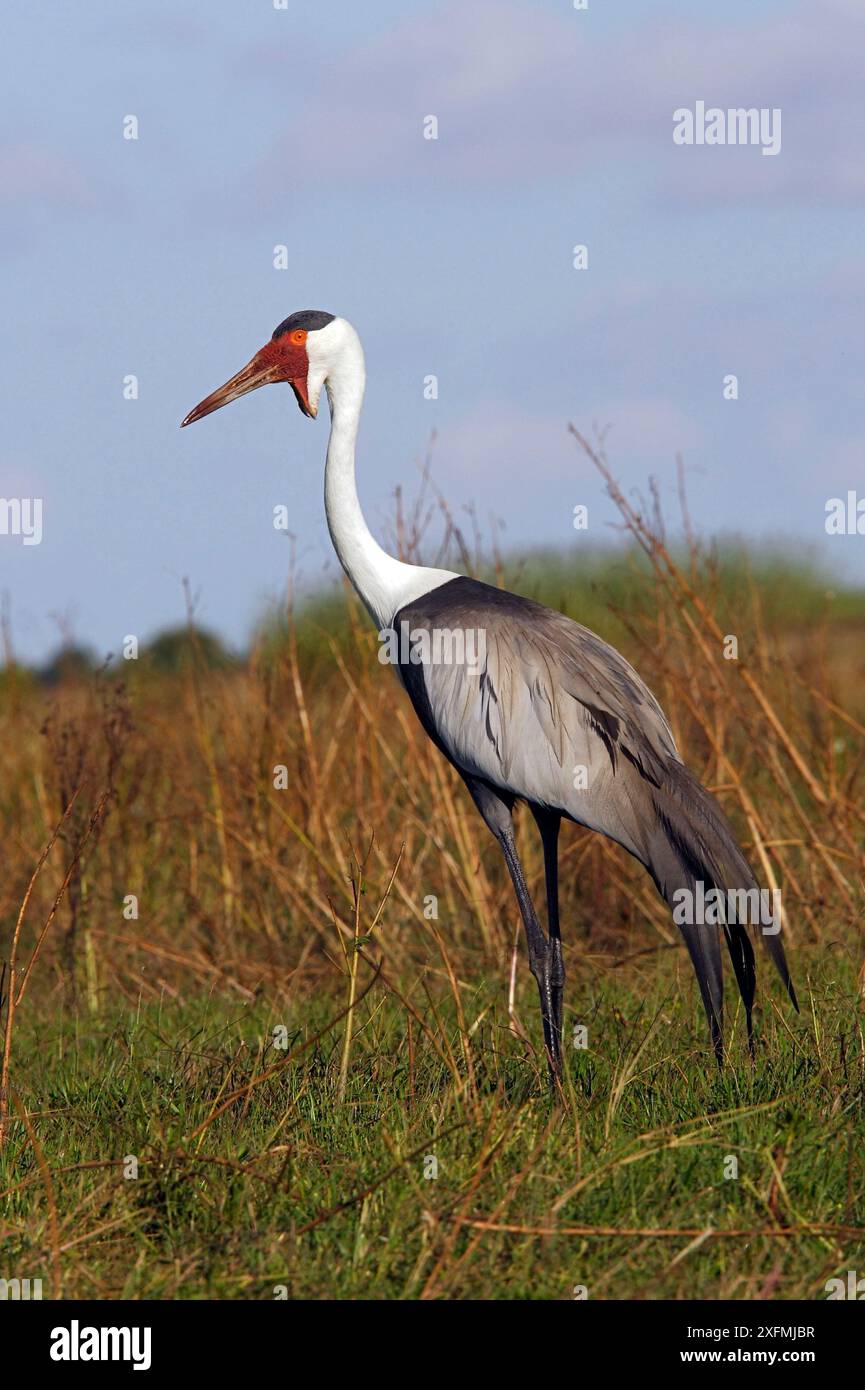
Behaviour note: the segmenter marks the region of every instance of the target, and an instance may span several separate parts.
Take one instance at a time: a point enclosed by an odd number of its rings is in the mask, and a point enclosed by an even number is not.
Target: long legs
[[[466,783],[481,814],[500,845],[510,874],[525,930],[530,968],[538,985],[545,1045],[553,1088],[560,1081],[562,1068],[562,1004],[564,980],[558,913],[557,846],[560,816],[532,807],[543,840],[549,924],[549,940],[542,930],[527,886],[515,842],[512,816],[513,798],[508,799],[484,782],[466,777]]]
[[[548,971],[548,982],[552,1013],[552,1025],[556,1041],[559,1072],[561,1068],[563,1005],[565,973],[560,934],[558,892],[558,841],[561,819],[558,813],[532,806],[532,811],[542,837],[545,865],[545,881],[548,917],[549,948]]]

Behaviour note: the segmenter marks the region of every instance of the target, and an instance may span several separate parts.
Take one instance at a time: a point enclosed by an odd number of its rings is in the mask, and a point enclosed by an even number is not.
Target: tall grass
[[[602,1287],[641,1288],[628,1248],[641,1250],[649,1293],[682,1292],[682,1266],[658,1245],[727,1227],[699,1256],[702,1286],[743,1294],[770,1285],[782,1229],[807,1245],[809,1268],[780,1282],[800,1291],[847,1251],[865,1217],[850,1192],[852,1163],[838,1151],[809,1198],[803,1156],[825,1123],[843,1147],[861,1121],[863,1066],[861,1021],[864,709],[863,607],[802,567],[754,564],[746,551],[716,551],[691,534],[672,546],[654,497],[639,505],[619,492],[603,455],[578,436],[617,503],[626,537],[612,559],[594,553],[582,567],[536,555],[520,567],[466,539],[448,511],[436,555],[562,607],[623,649],[662,701],[685,759],[722,800],[763,883],[782,888],[788,953],[805,1007],[803,1020],[789,1018],[760,960],[758,1073],[749,1070],[736,1017],[728,1075],[713,1077],[690,973],[668,914],[644,872],[614,845],[573,826],[562,836],[561,911],[569,976],[566,1023],[589,1022],[589,1051],[571,1050],[564,1113],[547,1109],[539,1033],[512,893],[496,849],[454,774],[422,732],[351,592],[283,613],[260,631],[245,663],[213,664],[192,629],[179,672],[131,663],[44,689],[7,677],[0,692],[3,970],[2,1189],[15,1196],[10,1226],[20,1251],[42,1252],[58,1288],[178,1292],[173,1274],[121,1276],[114,1245],[99,1233],[115,1222],[132,1259],[144,1237],[163,1251],[172,1222],[196,1250],[186,1292],[259,1290],[282,1274],[295,1290],[326,1292],[327,1230],[336,1229],[345,1293],[370,1289],[382,1296],[496,1293],[495,1262],[512,1261],[497,1291],[555,1292],[529,1274],[552,1228],[569,1230]],[[727,1213],[702,1174],[681,1168],[684,1148],[727,1145],[728,1126],[762,1151],[749,1210]],[[200,1245],[216,1211],[245,1227],[267,1224],[267,1251],[218,1268]],[[416,1172],[437,1134],[460,1178],[446,1202]],[[429,511],[398,509],[395,543],[409,559],[429,547]],[[103,1264],[72,1256],[62,1228],[79,1211]],[[531,890],[542,899],[543,859],[529,824],[519,828]],[[133,1191],[114,1173],[124,1153],[149,1153],[146,1183]],[[384,1230],[413,1254],[394,1251],[369,1275],[372,1232]],[[806,1147],[796,1147],[795,1091],[802,1086]],[[238,1040],[238,1018],[256,1018],[254,1050]],[[272,1036],[278,1024],[290,1040],[282,1052]]]

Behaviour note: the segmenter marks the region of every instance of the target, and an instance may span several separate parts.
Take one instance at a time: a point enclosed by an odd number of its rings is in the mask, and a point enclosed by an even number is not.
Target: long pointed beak
[[[264,385],[285,380],[284,372],[278,363],[262,363],[255,356],[246,366],[222,386],[202,400],[181,422],[181,427],[185,427],[246,394]]]

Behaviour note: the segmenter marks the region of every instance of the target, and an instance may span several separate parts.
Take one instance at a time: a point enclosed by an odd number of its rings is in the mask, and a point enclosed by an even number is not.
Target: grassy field
[[[430,974],[400,999],[379,982],[359,1010],[345,1091],[339,1086],[344,1025],[319,1002],[302,1001],[278,1014],[261,1002],[231,1005],[224,999],[101,1010],[93,1020],[65,1012],[22,1029],[16,1061],[33,1134],[13,1133],[4,1168],[4,1263],[74,1297],[236,1298],[385,1298],[570,1299],[581,1285],[591,1298],[818,1298],[831,1276],[862,1267],[865,1202],[862,1167],[863,1051],[855,977],[842,952],[798,961],[807,1009],[800,1020],[766,1004],[756,1068],[747,1063],[738,1022],[730,1064],[721,1076],[707,1057],[687,973],[670,959],[645,962],[645,990],[619,979],[610,987],[588,970],[577,970],[568,1016],[587,1023],[588,1047],[571,1052],[566,1103],[550,1106],[535,1057],[513,1037],[494,982],[461,988],[462,1023]],[[535,996],[520,990],[519,1016],[533,1022]]]
[[[687,540],[672,553],[651,508],[639,512],[612,487],[629,541],[615,552],[533,557],[520,566],[476,554],[451,527],[445,539],[459,567],[491,574],[588,622],[629,655],[664,703],[685,758],[722,801],[763,883],[783,888],[787,948],[803,1011],[794,1014],[760,954],[755,1064],[748,1062],[741,1016],[728,989],[729,1060],[720,1074],[709,1052],[696,987],[674,926],[645,873],[618,848],[571,826],[562,837],[562,912],[567,970],[567,1077],[559,1105],[547,1096],[535,996],[510,888],[496,849],[454,775],[425,738],[351,596],[323,599],[264,625],[248,656],[228,662],[196,630],[94,674],[74,661],[44,682],[12,665],[0,679],[2,878],[0,882],[3,1090],[0,1100],[0,1278],[36,1278],[61,1297],[575,1298],[822,1298],[827,1278],[865,1267],[865,1199],[862,879],[865,818],[865,602],[804,565]],[[540,849],[523,821],[520,846],[534,892],[543,883]],[[401,527],[404,553],[417,549],[417,528]]]

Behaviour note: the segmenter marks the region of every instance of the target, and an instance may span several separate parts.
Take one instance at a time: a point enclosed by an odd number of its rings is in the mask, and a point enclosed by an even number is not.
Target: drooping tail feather
[[[752,1049],[752,1013],[756,979],[754,951],[747,929],[747,912],[738,911],[738,904],[750,901],[730,894],[759,892],[758,882],[740,849],[728,821],[715,799],[682,764],[670,761],[662,786],[650,788],[655,817],[646,842],[646,865],[663,897],[671,907],[689,952],[701,992],[715,1052],[720,1061],[723,1054],[723,986],[719,932],[723,930],[737,982],[745,1008],[749,1045]],[[687,889],[694,904],[713,889],[722,895],[723,907],[719,925],[694,921],[681,892]],[[759,919],[755,924],[797,1011],[798,1005],[780,936],[760,930]]]

